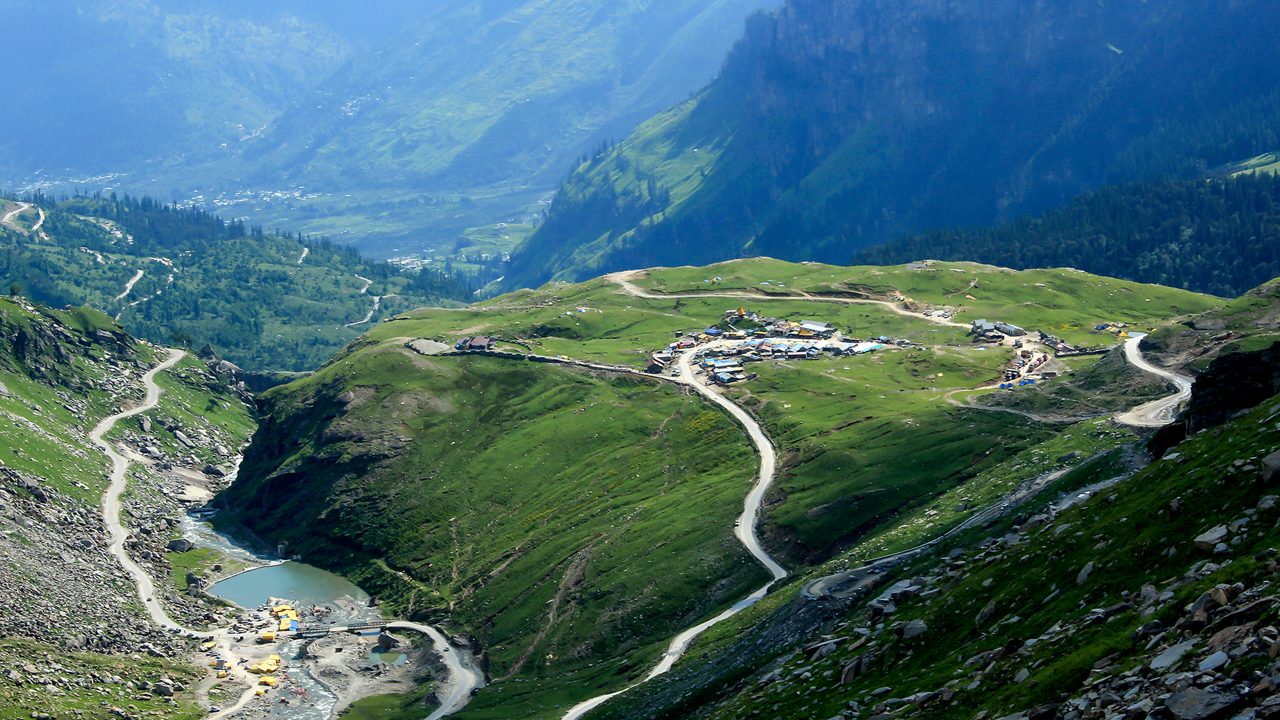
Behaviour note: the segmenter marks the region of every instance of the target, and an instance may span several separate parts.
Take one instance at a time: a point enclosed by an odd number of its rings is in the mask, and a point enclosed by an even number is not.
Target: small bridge
[[[387,622],[358,625],[326,627],[318,628],[304,628],[289,633],[294,637],[304,639],[315,639],[322,638],[334,633],[347,633],[360,634],[371,631],[384,632],[391,620]]]

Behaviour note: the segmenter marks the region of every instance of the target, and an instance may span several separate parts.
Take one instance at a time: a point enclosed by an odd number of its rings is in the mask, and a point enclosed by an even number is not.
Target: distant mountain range
[[[939,0],[836,2],[832,0],[792,0],[780,11],[755,17],[716,81],[693,99],[649,121],[623,142],[592,157],[565,183],[542,227],[518,249],[506,277],[506,287],[535,286],[550,278],[577,280],[620,268],[703,263],[743,256],[847,262],[859,248],[929,229],[985,225],[1064,204],[1083,191],[1117,181],[1202,177],[1214,167],[1276,150],[1280,102],[1279,47],[1271,40],[1280,20],[1270,3],[1248,0],[1201,3],[991,2],[959,5]]]
[[[204,200],[224,213],[381,246],[407,240],[414,247],[449,244],[471,225],[526,215],[584,155],[607,138],[621,138],[645,118],[688,97],[714,76],[751,11],[777,4],[777,0],[631,0],[472,0],[465,2],[378,0],[358,6],[339,2],[218,3],[207,0],[86,0],[53,6],[22,0],[0,9],[0,22],[18,41],[0,49],[5,66],[29,68],[0,111],[0,180],[17,186],[51,179],[59,189],[122,189],[171,201]]]

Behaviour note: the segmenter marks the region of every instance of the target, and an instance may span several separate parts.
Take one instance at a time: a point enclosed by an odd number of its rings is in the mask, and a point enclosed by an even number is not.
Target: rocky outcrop
[[[1158,457],[1194,433],[1218,426],[1252,409],[1259,403],[1280,393],[1280,341],[1263,350],[1254,352],[1237,352],[1216,356],[1207,369],[1196,377],[1195,390],[1189,403],[1177,422],[1159,430],[1147,446]]]

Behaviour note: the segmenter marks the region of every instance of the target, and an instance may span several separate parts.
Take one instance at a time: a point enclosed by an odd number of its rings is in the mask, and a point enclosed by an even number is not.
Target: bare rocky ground
[[[82,399],[88,390],[104,392],[124,408],[141,399],[137,377],[145,368],[131,341],[103,331],[90,340],[51,321],[20,329],[12,339],[22,364],[16,368],[52,391],[56,408],[26,398],[11,412],[0,408],[0,423],[20,437],[38,438],[59,454],[47,459],[19,441],[6,446],[20,466],[32,456],[49,468],[46,478],[0,463],[0,717],[171,717],[190,712],[190,691],[195,679],[194,641],[154,627],[141,610],[133,582],[108,551],[108,539],[94,485],[106,478],[105,460],[92,451],[86,433],[96,412]],[[131,470],[127,525],[133,530],[128,546],[133,557],[144,564],[168,594],[168,604],[182,621],[217,621],[226,609],[206,598],[181,593],[172,581],[166,550],[175,533],[178,519],[197,498],[190,496],[192,481],[176,473],[173,468],[229,453],[230,438],[218,426],[190,423],[180,430],[191,446],[156,448],[140,426],[126,433],[126,446],[140,454],[149,449],[149,465],[135,464]],[[221,379],[212,370],[186,371],[215,386]],[[0,391],[12,404],[19,386],[12,384]],[[234,389],[219,392],[224,399],[237,397]],[[96,344],[108,351],[80,352]],[[101,478],[92,469],[101,462]],[[207,490],[217,490],[217,476]]]
[[[1005,716],[999,720],[1083,720],[1155,717],[1176,720],[1280,717],[1280,630],[1276,627],[1273,610],[1280,607],[1280,589],[1271,578],[1280,572],[1280,553],[1264,550],[1265,572],[1243,581],[1216,584],[1183,608],[1180,618],[1168,625],[1153,618],[1128,632],[1142,651],[1136,659],[1105,658],[1094,665],[1087,680],[1069,700]],[[1080,631],[1136,609],[1142,618],[1162,614],[1182,589],[1224,572],[1232,563],[1228,544],[1247,536],[1251,519],[1273,521],[1280,503],[1276,496],[1264,496],[1257,507],[1229,525],[1215,526],[1194,540],[1213,559],[1195,559],[1183,575],[1160,585],[1144,584],[1122,594],[1120,602],[1063,619],[1041,635],[965,658],[966,675],[935,690],[899,697],[878,690],[848,703],[850,708],[836,717],[904,718],[929,716],[931,708],[951,703],[961,692],[978,690],[987,675],[999,666],[1018,667],[1011,679],[1024,683],[1030,673],[1019,662],[1033,646],[1061,644]],[[1004,557],[1020,540],[1008,537],[984,541],[975,553],[953,552],[928,574],[893,585],[868,604],[869,617],[880,622],[863,628],[850,627],[853,640],[814,645],[806,650],[815,661],[837,651],[843,643],[862,651],[856,659],[842,666],[834,681],[847,684],[880,666],[889,645],[876,636],[885,633],[896,644],[926,643],[930,628],[922,621],[892,622],[897,605],[934,597],[970,566],[989,563]],[[763,685],[788,686],[788,680],[779,671],[760,680]],[[801,678],[812,669],[802,663],[786,675]],[[997,620],[985,608],[974,621],[980,624]],[[1045,517],[1036,532],[1053,532],[1052,522]],[[1076,578],[1087,584],[1091,563]],[[987,720],[987,713],[978,713],[974,720]]]
[[[55,647],[113,653],[144,651],[173,657],[185,644],[155,628],[138,611],[131,580],[107,551],[107,536],[98,509],[71,501],[36,479],[0,467],[0,636],[36,639]]]

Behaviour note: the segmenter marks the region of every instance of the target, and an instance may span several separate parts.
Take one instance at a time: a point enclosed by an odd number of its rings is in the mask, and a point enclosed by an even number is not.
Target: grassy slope
[[[1218,355],[1236,351],[1245,352],[1263,349],[1280,339],[1280,280],[1267,283],[1244,295],[1194,317],[1183,323],[1162,327],[1143,340],[1144,349],[1166,362],[1182,361],[1197,370],[1203,370]]]
[[[804,568],[788,588],[769,594],[762,602],[704,634],[672,674],[650,685],[648,693],[660,699],[656,704],[644,701],[644,693],[629,694],[591,715],[595,718],[629,718],[654,713],[653,707],[666,707],[670,713],[662,718],[682,718],[708,694],[715,696],[734,678],[714,677],[708,686],[700,667],[738,652],[734,645],[780,616],[785,617],[796,602],[796,589],[811,579],[860,566],[882,556],[915,547],[954,528],[972,514],[994,503],[1021,485],[1050,472],[1063,471],[1061,478],[1047,485],[1041,497],[1054,497],[1131,470],[1128,448],[1135,440],[1134,433],[1102,419],[1072,425],[1047,439],[986,468],[967,481],[921,503],[890,523],[884,525],[824,564]],[[746,673],[769,665],[776,656],[763,654],[746,657]],[[689,706],[681,704],[692,696]],[[690,686],[699,689],[690,695]],[[681,700],[666,706],[674,698]]]
[[[26,345],[34,350],[19,355],[11,343],[0,349],[0,419],[9,429],[0,434],[0,464],[37,480],[76,506],[68,510],[91,509],[95,514],[107,481],[106,458],[89,448],[85,433],[103,417],[141,398],[140,386],[123,393],[109,387],[113,376],[137,377],[160,358],[155,349],[126,339],[120,327],[98,311],[80,308],[56,311],[0,297],[0,328],[8,339],[23,335],[39,339]],[[164,717],[195,718],[203,714],[184,696],[176,707],[157,700],[139,699],[140,693],[124,688],[124,681],[154,681],[164,673],[187,685],[197,672],[185,663],[81,653],[50,653],[47,643],[12,638],[0,640],[0,667],[20,669],[29,662],[46,669],[53,661],[62,665],[56,674],[70,681],[58,684],[66,693],[50,693],[31,683],[15,683],[0,675],[0,719],[30,718],[33,710],[60,717],[67,712],[90,718],[110,718],[109,707],[135,705],[140,712],[160,712]],[[158,379],[166,392],[156,413],[187,419],[195,409],[218,408],[204,414],[236,445],[247,437],[254,427],[250,409],[229,394],[192,379],[192,371],[203,366],[190,358],[181,364],[177,376],[164,375]],[[91,675],[123,677],[121,683],[98,683],[106,692],[79,686],[78,679]],[[107,330],[127,345],[104,344],[89,334]],[[113,355],[120,364],[112,366],[107,355]],[[21,534],[12,540],[23,543]]]
[[[445,615],[483,641],[493,677],[519,677],[477,700],[468,716],[485,717],[486,697],[502,705],[501,716],[539,717],[648,662],[658,653],[652,644],[762,581],[762,574],[729,532],[755,468],[750,446],[728,419],[692,397],[640,380],[599,377],[566,370],[487,359],[421,358],[395,347],[357,352],[303,381],[268,394],[267,436],[288,426],[291,434],[251,453],[227,499],[251,528],[290,541],[292,548],[355,578],[406,615]],[[354,393],[346,407],[335,406],[334,396]]]
[[[601,279],[577,285],[557,284],[498,298],[480,307],[454,311],[418,310],[373,330],[364,342],[392,345],[418,336],[449,342],[462,334],[489,333],[521,341],[536,352],[641,366],[649,351],[669,343],[675,331],[700,328],[719,319],[725,310],[741,304],[772,316],[827,319],[855,336],[890,335],[934,347],[928,350],[894,351],[864,358],[756,366],[762,379],[735,392],[766,424],[785,452],[780,504],[770,512],[779,541],[795,544],[796,557],[826,554],[832,545],[880,524],[909,498],[914,502],[955,485],[979,471],[993,450],[997,459],[1044,432],[1017,416],[952,409],[942,398],[949,391],[986,385],[997,379],[1006,354],[973,348],[960,330],[897,314],[877,306],[811,302],[796,296],[801,292],[887,297],[898,291],[918,302],[960,307],[960,322],[979,317],[1010,320],[1085,344],[1115,343],[1113,336],[1092,330],[1102,320],[1150,327],[1168,317],[1218,307],[1223,302],[1208,296],[1061,270],[1015,272],[967,263],[938,263],[933,269],[851,268],[756,259],[705,267],[654,270],[637,283],[659,293],[752,290],[783,296],[766,302],[723,298],[642,299],[621,295],[614,284]],[[857,469],[879,467],[877,480],[862,479]],[[893,432],[904,426],[916,432]]]
[[[12,344],[0,349],[0,381],[8,392],[0,394],[0,412],[13,431],[0,434],[0,460],[7,466],[43,479],[57,490],[87,503],[96,503],[106,484],[101,457],[85,450],[84,434],[98,419],[115,411],[118,403],[130,400],[107,391],[105,369],[84,360],[82,355],[101,360],[107,355],[107,349],[76,333],[63,335],[67,354],[64,362],[56,362],[53,355],[38,355],[31,360],[57,377],[57,384],[35,381],[16,357]],[[41,328],[62,326],[69,329],[90,330],[111,325],[110,321],[99,313],[83,310],[53,311],[35,306],[24,306],[8,298],[0,298],[0,326],[10,338],[18,334],[41,335]],[[84,406],[71,406],[72,392]],[[143,347],[142,357],[148,357],[150,352]]]
[[[958,691],[954,701],[935,702],[922,711],[908,703],[907,716],[968,718],[981,709],[996,717],[1067,697],[1105,656],[1116,670],[1134,667],[1143,645],[1129,642],[1131,629],[1155,617],[1169,626],[1182,616],[1181,608],[1216,583],[1265,578],[1265,564],[1253,555],[1278,541],[1270,517],[1261,517],[1218,572],[1200,575],[1149,616],[1127,607],[1106,624],[1082,621],[1093,610],[1136,596],[1144,582],[1161,589],[1207,555],[1191,546],[1191,538],[1215,524],[1246,516],[1268,488],[1260,481],[1256,461],[1280,445],[1280,432],[1272,426],[1280,405],[1274,398],[1230,425],[1201,434],[1176,449],[1182,459],[1157,462],[1117,486],[1063,512],[1046,526],[1023,531],[1018,545],[973,560],[940,585],[942,592],[931,599],[900,603],[899,612],[879,627],[865,618],[865,598],[792,646],[849,633],[865,625],[888,657],[850,685],[837,682],[842,667],[860,653],[854,647],[813,662],[785,647],[767,655],[747,643],[757,628],[780,622],[794,613],[795,593],[782,591],[705,635],[676,670],[641,693],[631,693],[589,715],[593,718],[739,718],[763,708],[779,717],[830,717],[857,700],[865,710],[880,699],[876,689],[889,686],[891,698],[948,687]],[[1069,467],[1069,471],[1020,512],[985,528],[968,530],[879,580],[881,590],[899,579],[928,574],[953,547],[972,555],[983,538],[999,538],[1058,498],[1092,483],[1132,472],[1133,434],[1104,420],[1083,422],[983,473],[962,488],[928,504],[898,526],[876,533],[836,560],[811,570],[805,577],[816,577],[914,546],[952,526],[963,514],[954,511],[962,500],[977,508],[1041,473]],[[979,653],[1046,634],[1062,622],[1068,631],[992,664],[965,665],[965,661]],[[917,617],[928,624],[927,643],[907,651],[888,627]],[[722,661],[735,655],[746,662],[726,674]],[[974,622],[988,602],[996,610],[988,623]],[[778,668],[782,681],[762,684],[761,676]],[[1095,563],[1087,583],[1077,579],[1086,562]],[[1014,674],[1025,667],[1032,673],[1028,682],[1013,682]],[[1254,462],[1244,468],[1233,463],[1237,458]],[[1176,498],[1182,511],[1170,511]]]
[[[882,293],[893,289],[918,302],[961,309],[960,323],[982,318],[1008,321],[1030,329],[1040,329],[1073,342],[1099,343],[1099,336],[1091,329],[1101,321],[1123,322],[1146,328],[1174,316],[1196,313],[1222,306],[1224,300],[1176,289],[1098,276],[1070,269],[1050,269],[1017,271],[966,262],[938,262],[928,269],[914,271],[905,266],[870,266],[849,268],[812,263],[793,263],[764,258],[717,264],[706,268],[675,268],[656,271],[640,285],[662,292],[735,289],[751,289],[784,294],[795,291],[842,293],[857,291]],[[706,282],[719,276],[720,282]]]
[[[1256,458],[1274,451],[1280,436],[1269,421],[1280,407],[1269,401],[1243,419],[1190,440],[1178,449],[1181,460],[1156,463],[1113,490],[1068,510],[1047,528],[1024,532],[1022,543],[961,576],[932,601],[910,603],[893,621],[923,618],[930,628],[928,644],[911,653],[901,654],[852,684],[833,688],[829,683],[789,683],[761,692],[747,686],[720,708],[697,717],[738,717],[744,707],[775,703],[782,716],[821,716],[837,711],[849,698],[863,698],[877,687],[890,686],[897,697],[939,687],[959,677],[961,687],[977,676],[980,687],[930,709],[929,717],[970,717],[983,708],[994,716],[1031,707],[1075,691],[1100,659],[1112,655],[1109,664],[1123,668],[1135,666],[1142,646],[1130,643],[1129,631],[1152,618],[1171,624],[1182,616],[1182,606],[1217,583],[1264,576],[1266,569],[1254,552],[1273,546],[1277,538],[1269,518],[1262,517],[1216,572],[1199,576],[1149,617],[1127,608],[1107,623],[1088,623],[974,675],[974,667],[961,667],[964,659],[1014,640],[1039,637],[1060,621],[1074,623],[1097,607],[1108,607],[1147,582],[1161,588],[1207,555],[1192,546],[1191,538],[1215,524],[1246,516],[1266,491],[1256,468],[1232,467],[1231,460]],[[850,659],[842,652],[809,667],[815,678]],[[996,609],[990,624],[976,625],[973,617],[989,602]],[[902,571],[903,577],[926,570],[939,562],[935,556]],[[1078,574],[1087,561],[1095,564],[1087,582],[1078,582]],[[1032,672],[1025,684],[1009,681],[1024,666]],[[1195,512],[1169,510],[1175,498]],[[956,544],[969,548],[981,535],[973,534]],[[848,619],[856,623],[863,621],[855,611]],[[800,663],[784,665],[783,676]]]
[[[735,399],[765,421],[776,445],[783,451],[783,477],[778,490],[786,499],[768,513],[772,532],[796,559],[826,556],[834,546],[860,537],[891,518],[963,482],[1003,457],[1051,434],[1053,430],[1011,415],[954,409],[942,399],[948,389],[981,384],[989,379],[999,358],[969,349],[886,351],[863,357],[760,365],[760,380],[734,388]]]
[[[910,338],[931,347],[858,358],[757,366],[763,377],[739,391],[786,451],[787,472],[769,515],[777,542],[791,543],[796,556],[828,553],[837,542],[873,532],[888,547],[922,539],[964,516],[963,501],[975,506],[1004,492],[1017,473],[1008,463],[1048,465],[1073,449],[1092,455],[1128,436],[1093,427],[1059,436],[1007,415],[952,409],[941,398],[950,389],[982,386],[995,378],[1005,356],[972,348],[962,332],[871,305],[818,304],[799,297],[765,302],[710,298],[639,299],[621,294],[613,283],[599,280],[577,285],[556,284],[495,299],[473,309],[413,311],[378,327],[316,376],[273,393],[276,421],[291,428],[275,439],[276,449],[244,477],[281,476],[254,487],[250,513],[306,546],[305,532],[322,528],[350,552],[337,562],[406,606],[439,609],[454,601],[452,616],[480,635],[500,677],[538,624],[584,537],[577,529],[538,564],[541,586],[514,592],[531,574],[514,563],[478,589],[463,589],[506,560],[518,537],[504,534],[529,525],[527,514],[556,506],[545,522],[565,522],[563,507],[576,507],[580,497],[556,484],[538,494],[513,479],[536,461],[554,471],[577,458],[572,442],[584,425],[545,395],[564,381],[577,391],[618,399],[619,387],[559,370],[494,360],[415,357],[403,348],[414,337],[450,342],[463,335],[486,333],[523,343],[536,352],[641,366],[647,352],[671,341],[674,331],[703,328],[740,303],[768,314],[829,319],[860,336],[884,334]],[[1104,339],[1089,328],[1103,319],[1154,324],[1160,318],[1217,306],[1213,298],[1064,271],[1008,272],[963,263],[920,272],[896,268],[845,268],[743,260],[709,268],[658,270],[641,283],[668,290],[760,288],[775,293],[902,289],[916,301],[954,302],[957,287],[977,297],[960,320],[982,313],[1090,342]],[[509,717],[513,707],[539,717],[596,688],[617,688],[620,675],[635,677],[657,648],[645,655],[618,657],[590,668],[563,663],[563,652],[531,682],[499,682],[479,694],[465,717]],[[584,464],[560,477],[614,478],[618,462]],[[616,428],[622,416],[610,415],[587,422],[595,433]],[[293,514],[296,507],[324,508],[316,526]],[[632,389],[624,400],[639,422],[650,422]],[[744,486],[735,483],[722,499],[730,516]],[[426,479],[434,490],[422,501],[407,490]],[[549,466],[546,446],[574,452]],[[333,399],[349,389],[358,400],[345,409]],[[618,558],[617,569],[625,578],[633,559]],[[484,614],[485,602],[505,613],[503,618]],[[689,430],[668,426],[671,443]],[[386,569],[409,573],[411,581],[393,579]],[[415,439],[448,437],[450,447]],[[651,632],[625,649],[662,637]],[[430,513],[416,515],[418,502],[430,504]],[[387,568],[366,559],[386,554]],[[873,478],[857,471],[878,465]],[[480,416],[496,430],[480,430]]]
[[[874,306],[807,302],[797,293],[864,294],[886,297],[896,289],[916,302],[957,307],[961,324],[980,318],[1013,322],[1031,329],[1043,329],[1070,341],[1088,344],[1113,344],[1115,337],[1092,330],[1099,322],[1114,321],[1149,328],[1172,317],[1197,313],[1222,306],[1224,300],[1185,291],[1091,275],[1067,269],[1012,271],[969,263],[937,263],[932,269],[917,271],[902,266],[853,268],[807,263],[799,264],[760,258],[723,263],[703,268],[667,268],[654,270],[636,284],[656,292],[758,291],[794,300],[757,301],[726,298],[641,299],[623,295],[613,283],[598,279],[579,284],[551,283],[539,289],[514,292],[470,308],[454,310],[425,309],[409,312],[371,331],[362,342],[384,342],[397,338],[431,337],[443,340],[483,333],[526,338],[538,352],[643,366],[649,352],[672,341],[674,331],[696,330],[721,319],[725,310],[745,305],[764,314],[781,317],[823,317],[855,336],[884,335],[906,337],[924,345],[966,343],[963,330],[939,326],[921,318],[905,317]]]

